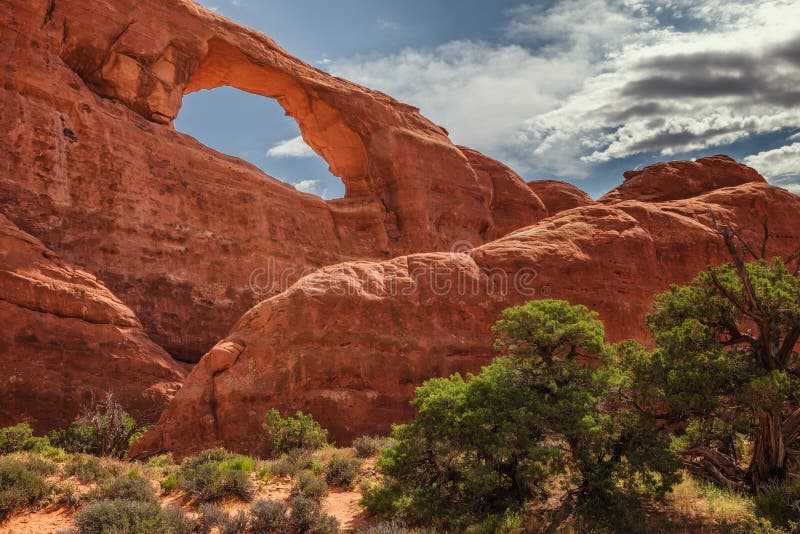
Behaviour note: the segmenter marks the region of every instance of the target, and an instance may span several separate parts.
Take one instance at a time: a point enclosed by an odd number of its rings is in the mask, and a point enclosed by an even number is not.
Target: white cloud
[[[268,157],[283,158],[299,158],[314,157],[315,155],[314,151],[306,144],[301,136],[298,136],[294,138],[278,142],[266,152]]]
[[[320,180],[303,180],[293,185],[298,191],[315,195],[319,196],[323,198],[327,198],[327,188],[322,187]]]
[[[388,56],[357,57],[332,62],[331,72],[381,90],[421,108],[424,114],[449,129],[454,141],[474,147],[509,163],[521,171],[571,178],[586,177],[594,164],[643,153],[669,155],[685,151],[697,151],[743,139],[752,134],[800,127],[800,2],[783,0],[565,0],[546,10],[528,5],[509,11],[506,45],[459,40],[431,49],[410,49]]]
[[[746,158],[743,162],[756,169],[772,183],[784,187],[793,192],[800,194],[800,141],[775,149],[761,152]]]

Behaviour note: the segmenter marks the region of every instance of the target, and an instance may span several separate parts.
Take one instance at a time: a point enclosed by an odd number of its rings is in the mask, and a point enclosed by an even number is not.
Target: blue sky
[[[622,172],[659,161],[726,153],[757,168],[774,183],[800,193],[800,3],[796,0],[575,0],[530,3],[500,0],[336,0],[201,0],[202,5],[272,37],[289,52],[322,69],[382,91],[420,108],[425,115],[448,129],[454,142],[471,146],[512,166],[524,179],[559,179],[569,181],[597,197],[622,181]],[[188,95],[175,126],[215,149],[247,160],[301,190],[332,199],[344,195],[341,181],[329,173],[326,163],[303,144],[296,125],[275,102],[228,88]]]

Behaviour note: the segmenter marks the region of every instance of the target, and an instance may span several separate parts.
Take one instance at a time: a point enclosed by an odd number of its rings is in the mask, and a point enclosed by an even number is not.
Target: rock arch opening
[[[316,195],[326,200],[344,198],[345,188],[341,179],[330,172],[328,163],[306,144],[296,123],[275,100],[227,86],[209,90],[203,90],[184,95],[181,110],[174,123],[176,129],[197,139],[204,144],[216,150],[237,157],[254,165],[273,177],[292,185],[300,191]]]

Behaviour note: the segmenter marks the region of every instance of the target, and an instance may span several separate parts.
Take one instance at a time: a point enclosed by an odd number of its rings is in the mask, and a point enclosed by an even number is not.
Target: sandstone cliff
[[[445,130],[422,117],[416,108],[317,70],[286,53],[268,38],[211,13],[190,0],[6,0],[0,6],[0,127],[0,202],[7,217],[67,259],[93,273],[138,314],[151,337],[177,358],[194,362],[225,334],[241,315],[262,298],[281,291],[281,273],[292,283],[305,271],[339,262],[360,258],[383,259],[414,252],[445,250],[459,240],[479,244],[547,216],[542,204],[510,169],[473,151],[452,145]],[[346,198],[329,202],[298,192],[242,161],[215,152],[171,128],[186,93],[225,85],[277,100],[298,123],[306,142],[330,164],[330,170],[346,184]],[[254,293],[249,286],[253,272],[260,272],[259,284],[268,294]]]
[[[259,427],[265,411],[274,405],[287,413],[298,409],[313,413],[341,444],[359,435],[388,432],[390,424],[412,416],[409,400],[416,385],[430,377],[477,370],[492,358],[490,327],[505,307],[533,298],[552,297],[586,305],[599,312],[611,341],[633,336],[646,341],[643,320],[655,295],[673,282],[687,282],[710,263],[725,262],[729,256],[712,227],[709,211],[744,228],[749,239],[760,239],[761,222],[768,216],[771,233],[768,254],[789,255],[800,240],[800,226],[797,221],[800,197],[762,182],[715,190],[711,181],[705,183],[710,192],[695,198],[653,203],[629,200],[610,205],[592,204],[572,209],[467,252],[408,255],[384,262],[353,262],[327,267],[250,310],[224,339],[195,368],[154,429],[135,445],[135,454],[167,448],[181,455],[217,444],[245,451],[259,451]],[[186,434],[199,429],[197,439],[185,440]]]
[[[27,419],[41,433],[70,422],[84,406],[109,391],[136,417],[154,419],[179,387],[186,373],[166,352],[147,337],[135,315],[93,276],[68,265],[36,239],[21,231],[0,214],[0,321],[4,327],[0,331],[0,427]]]

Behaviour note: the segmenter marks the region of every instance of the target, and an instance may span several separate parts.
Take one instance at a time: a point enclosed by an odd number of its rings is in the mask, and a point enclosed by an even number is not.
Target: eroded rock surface
[[[92,275],[70,266],[35,238],[20,230],[0,214],[0,322],[4,326],[0,330],[0,427],[27,420],[40,432],[61,426],[73,419],[81,409],[110,391],[136,418],[154,420],[178,388],[186,373],[166,352],[147,337],[134,313]]]
[[[425,379],[455,372],[475,372],[492,358],[490,327],[504,308],[533,298],[552,297],[583,304],[598,311],[613,342],[631,336],[647,341],[643,321],[654,295],[674,282],[687,282],[710,263],[726,262],[727,251],[712,227],[709,209],[720,219],[744,227],[747,238],[759,242],[762,219],[768,215],[771,231],[768,254],[787,256],[800,243],[800,197],[763,183],[755,182],[713,191],[695,198],[653,203],[629,200],[607,205],[596,203],[575,208],[462,254],[415,254],[383,262],[351,262],[326,268],[250,310],[223,341],[202,359],[154,429],[136,444],[135,454],[167,448],[181,455],[219,444],[241,451],[260,451],[259,426],[268,407],[278,407],[286,413],[299,409],[313,413],[341,444],[359,435],[388,432],[390,424],[412,416],[408,402],[416,386]],[[190,432],[199,437],[187,441]]]
[[[595,202],[588,194],[577,187],[566,182],[551,180],[537,180],[526,183],[528,186],[544,204],[550,216],[555,215],[561,212],[577,207],[590,205]]]
[[[189,0],[8,0],[0,3],[0,127],[0,201],[8,218],[69,260],[93,273],[138,314],[151,337],[177,358],[194,362],[223,336],[246,310],[310,270],[342,261],[367,258],[380,260],[413,252],[447,250],[455,243],[478,244],[543,218],[542,204],[506,166],[452,144],[444,130],[421,116],[417,109],[318,70],[289,55],[268,38],[218,16]],[[304,139],[346,184],[346,198],[328,202],[299,192],[242,161],[215,152],[171,128],[185,93],[225,85],[277,100],[298,123]],[[258,290],[250,288],[255,274]]]
[[[750,183],[765,183],[764,178],[754,169],[738,163],[727,155],[717,155],[692,161],[678,161],[657,163],[635,171],[628,171],[624,173],[625,182],[600,198],[599,202],[612,203],[627,200],[635,200],[655,202],[690,198],[716,189]]]

